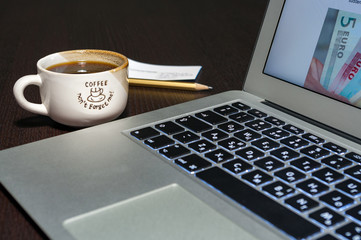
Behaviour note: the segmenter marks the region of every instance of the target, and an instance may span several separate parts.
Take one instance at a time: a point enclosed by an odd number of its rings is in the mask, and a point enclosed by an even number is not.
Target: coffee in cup
[[[84,61],[80,60],[80,61],[71,62],[67,62],[53,65],[47,68],[47,70],[60,73],[74,74],[78,74],[93,73],[106,71],[111,70],[118,67],[117,65],[111,63],[96,61]]]
[[[25,76],[19,79],[14,86],[14,96],[21,107],[31,112],[38,114],[45,115],[60,123],[71,126],[80,127],[95,125],[115,119],[123,112],[127,102],[128,94],[128,84],[127,75],[128,61],[126,57],[118,53],[109,51],[99,50],[71,50],[52,54],[40,59],[37,63],[38,74]],[[32,103],[26,100],[24,96],[24,89],[30,85],[35,85],[39,86],[41,99],[41,104]]]

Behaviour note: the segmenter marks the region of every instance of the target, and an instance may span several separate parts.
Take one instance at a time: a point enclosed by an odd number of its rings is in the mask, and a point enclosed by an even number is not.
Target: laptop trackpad
[[[69,219],[64,222],[64,227],[77,239],[158,239],[254,239],[250,234],[233,223],[177,184],[173,184],[142,195]]]

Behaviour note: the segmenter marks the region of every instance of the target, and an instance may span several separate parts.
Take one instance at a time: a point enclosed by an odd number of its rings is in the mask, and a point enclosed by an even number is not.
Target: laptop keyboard
[[[320,137],[312,133],[308,132],[240,102],[236,102],[228,104],[130,131],[130,135],[164,157],[189,174],[199,179],[248,209],[290,236],[297,239],[311,238],[316,239],[361,239],[361,155]]]

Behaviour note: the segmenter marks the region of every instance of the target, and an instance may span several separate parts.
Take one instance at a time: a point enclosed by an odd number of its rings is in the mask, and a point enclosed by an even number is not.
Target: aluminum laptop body
[[[331,237],[346,239],[359,236],[360,222],[352,210],[360,205],[359,179],[354,169],[358,167],[357,157],[361,152],[358,140],[361,136],[359,125],[361,111],[358,106],[358,91],[346,85],[347,77],[336,82],[339,72],[346,73],[352,64],[357,67],[356,54],[360,37],[361,9],[359,1],[343,0],[270,0],[243,91],[231,91],[96,126],[48,139],[5,150],[0,152],[0,182],[49,238],[54,239],[287,239]],[[313,184],[304,185],[306,178],[318,177],[324,168],[335,174],[346,174],[353,185],[342,186],[346,184],[346,177],[340,176],[339,180],[327,184],[328,178],[316,180],[331,193],[314,193]],[[235,151],[232,144],[224,146],[222,141],[211,141],[214,128],[196,131],[203,126],[213,126],[207,121],[209,115],[232,124],[216,123],[228,128],[216,132],[238,141]],[[283,153],[274,149],[266,150],[270,142],[295,154],[292,160],[280,159]],[[304,81],[313,76],[322,75],[319,83],[325,90],[320,91]],[[285,168],[294,170],[282,175],[281,171],[269,169],[265,158]],[[297,208],[296,204],[311,198],[318,203],[311,209]],[[310,158],[316,166],[310,170],[296,164],[305,157]],[[336,30],[340,21],[343,27],[353,27],[345,38],[340,37],[343,29]],[[189,154],[206,165],[200,169],[198,164],[187,164]],[[299,148],[290,140],[291,136],[308,145]],[[247,137],[252,130],[253,134],[269,134],[251,141]],[[335,192],[343,194],[345,201],[339,201],[330,195]],[[168,125],[183,129],[169,134]],[[291,180],[289,173],[301,173],[300,178]],[[324,71],[317,71],[317,62],[322,62]],[[181,140],[194,135],[196,139],[188,142]],[[179,156],[171,155],[181,149],[185,152]],[[262,151],[262,158],[249,154]],[[212,158],[222,153],[228,159]],[[264,183],[259,179],[268,176],[270,182]],[[230,130],[230,125],[240,127],[237,131]],[[236,122],[245,116],[251,116],[248,120]],[[339,60],[340,48],[344,57],[344,61]],[[334,161],[328,159],[339,150]],[[302,133],[292,133],[292,130],[302,129]],[[292,203],[295,196],[305,196]],[[195,123],[181,125],[190,119]],[[221,147],[217,155],[213,147]],[[169,143],[158,145],[160,139]],[[179,135],[181,131],[188,131],[187,135]],[[226,167],[233,163],[231,167],[223,171],[221,167]],[[242,168],[249,165],[248,169],[240,172]],[[259,139],[271,139],[267,143]],[[355,71],[354,79],[360,78]],[[278,138],[277,133],[285,134]],[[353,46],[351,51],[347,46]]]

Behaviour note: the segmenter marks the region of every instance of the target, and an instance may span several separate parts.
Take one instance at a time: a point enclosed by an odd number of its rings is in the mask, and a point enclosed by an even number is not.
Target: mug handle
[[[13,91],[15,98],[20,106],[24,109],[33,113],[43,115],[48,115],[48,111],[43,103],[40,104],[32,103],[26,100],[24,93],[25,88],[30,85],[35,85],[41,87],[42,83],[41,79],[39,75],[27,75],[17,80],[14,86]]]

